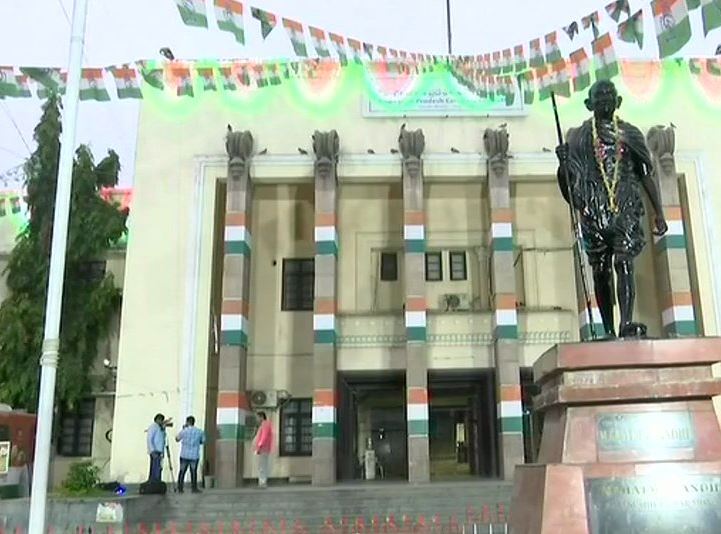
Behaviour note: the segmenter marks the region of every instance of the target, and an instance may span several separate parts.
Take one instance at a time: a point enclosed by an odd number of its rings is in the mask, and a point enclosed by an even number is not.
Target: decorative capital
[[[421,159],[425,146],[425,138],[422,129],[411,131],[406,129],[404,124],[401,128],[399,138],[399,149],[403,159],[403,164],[406,170],[411,177],[416,177],[420,175],[421,165]]]
[[[228,124],[228,132],[226,136],[226,150],[228,157],[228,162],[229,176],[234,179],[238,179],[246,170],[249,162],[251,158],[254,144],[252,135],[250,131],[233,131],[231,126]]]
[[[484,147],[488,160],[488,166],[490,171],[494,177],[499,178],[507,174],[508,162],[509,134],[504,126],[498,129],[486,129],[483,137]]]
[[[312,136],[313,149],[315,154],[315,165],[316,173],[322,177],[328,177],[337,164],[339,152],[339,136],[336,130],[332,130],[327,132],[323,132],[316,130]]]
[[[652,154],[658,161],[661,170],[664,174],[675,175],[675,160],[674,156],[675,146],[675,129],[671,126],[656,125],[650,128],[647,134],[647,144]]]

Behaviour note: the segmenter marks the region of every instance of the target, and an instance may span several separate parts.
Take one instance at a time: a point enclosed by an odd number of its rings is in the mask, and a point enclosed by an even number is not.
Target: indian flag
[[[618,75],[619,71],[618,65],[610,34],[607,33],[593,41],[592,45],[595,67],[595,74],[596,80],[606,79],[610,79]]]
[[[643,47],[644,30],[643,29],[643,9],[639,9],[636,13],[618,25],[617,34],[620,40],[631,43],[637,43],[640,49]]]
[[[522,44],[514,47],[514,56],[515,68],[516,72],[521,72],[526,69],[527,65],[524,53],[524,48]]]
[[[244,44],[243,3],[233,0],[214,0],[215,14],[219,30],[232,33],[235,37],[235,40],[241,44]]]
[[[227,91],[233,91],[237,90],[236,78],[235,77],[232,66],[223,65],[225,66],[220,66],[218,70],[221,78],[223,89]]]
[[[138,62],[141,74],[146,83],[155,88],[161,90],[163,90],[165,86],[164,77],[164,68],[155,61],[142,60]]]
[[[630,15],[630,8],[628,0],[617,0],[612,2],[606,6],[606,10],[609,15],[614,21],[618,22],[623,14]]]
[[[274,62],[266,63],[266,71],[268,74],[268,79],[271,85],[280,85],[281,83],[280,68],[278,64]]]
[[[314,47],[318,56],[324,58],[330,57],[330,53],[327,46],[327,42],[325,32],[321,29],[315,27],[309,26],[309,30]]]
[[[706,63],[707,71],[714,76],[721,76],[721,58],[707,58]]]
[[[120,99],[126,99],[131,98],[138,99],[142,99],[142,92],[140,88],[140,83],[138,77],[137,71],[126,64],[115,67],[109,67],[107,70],[112,74],[114,79],[118,97]]]
[[[585,29],[592,28],[593,38],[598,40],[599,32],[598,28],[599,20],[599,15],[598,11],[594,11],[581,19],[583,28]]]
[[[546,60],[547,63],[553,63],[557,61],[562,58],[561,52],[558,46],[557,39],[557,32],[553,31],[545,36]]]
[[[701,74],[703,69],[702,68],[701,62],[702,60],[698,58],[690,58],[688,61],[689,69],[691,73],[692,74],[697,75]]]
[[[48,97],[50,93],[55,93],[61,95],[65,94],[67,78],[67,73],[61,71],[57,68],[47,68],[21,67],[20,70],[40,85],[37,94],[39,98],[43,99]]]
[[[530,41],[529,46],[529,66],[533,68],[541,68],[544,64],[544,59],[543,54],[541,48],[540,38],[537,38]]]
[[[501,51],[497,51],[492,53],[492,63],[491,72],[494,74],[498,74],[501,70],[502,66],[501,61]]]
[[[519,83],[523,94],[523,100],[525,105],[532,105],[535,97],[534,74],[532,70],[528,70],[518,76]]]
[[[23,74],[15,76],[17,84],[17,92],[15,97],[20,98],[27,98],[31,97],[31,92],[29,87],[28,76]]]
[[[512,106],[515,101],[516,92],[515,85],[513,81],[513,77],[509,75],[504,75],[502,81],[503,87],[503,91],[505,98],[505,102],[506,106]]]
[[[252,68],[254,72],[254,76],[256,83],[257,87],[260,88],[268,86],[268,81],[265,74],[265,67],[263,63],[253,64]]]
[[[669,56],[677,52],[686,44],[691,40],[691,27],[688,13],[688,9],[685,0],[653,0],[652,7],[659,48],[659,57],[662,58]]]
[[[552,89],[556,94],[567,97],[570,97],[570,89],[569,76],[566,61],[562,58],[551,64],[551,69],[553,81]]]
[[[341,65],[347,65],[347,55],[346,40],[344,36],[332,33],[329,33],[329,37],[335,48]]]
[[[79,96],[80,100],[110,101],[109,95],[105,87],[102,69],[96,68],[82,68]]]
[[[702,8],[702,14],[704,33],[705,37],[711,31],[717,28],[721,27],[721,0],[701,0]]]
[[[296,21],[287,18],[283,18],[283,24],[290,38],[296,56],[307,57],[308,55],[304,36],[303,25]]]
[[[236,72],[236,76],[241,85],[248,87],[251,85],[251,77],[249,73],[250,68],[249,68],[248,64],[244,63],[237,63],[236,66],[237,71]]]
[[[189,26],[208,27],[207,14],[206,9],[205,0],[176,0],[176,4],[182,19],[185,24]]]
[[[173,66],[171,69],[171,74],[175,83],[177,96],[188,96],[193,97],[194,95],[193,84],[190,69],[185,66]]]
[[[550,92],[552,88],[554,80],[553,73],[547,64],[541,68],[536,70],[536,78],[539,96],[539,100],[545,100],[550,98]]]
[[[367,55],[369,61],[373,61],[373,53],[374,45],[369,43],[363,42],[362,44],[364,53]]]
[[[580,48],[570,54],[570,60],[573,71],[573,86],[574,92],[581,92],[590,86],[590,61],[585,49],[586,48]]]
[[[510,48],[503,50],[502,63],[502,69],[504,73],[511,72],[513,69],[513,56],[512,52]]]
[[[18,91],[18,86],[13,67],[10,66],[6,67],[0,67],[0,98],[9,97],[15,97]]]
[[[217,91],[217,85],[215,80],[214,71],[213,67],[196,67],[196,72],[202,81],[204,91]]]
[[[260,21],[261,25],[261,33],[264,40],[274,28],[277,24],[277,19],[274,14],[255,7],[251,7],[251,13],[253,17]]]

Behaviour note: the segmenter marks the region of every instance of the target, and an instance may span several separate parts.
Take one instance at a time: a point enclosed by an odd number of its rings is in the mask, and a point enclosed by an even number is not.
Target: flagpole
[[[448,54],[452,56],[452,32],[451,19],[450,0],[446,0],[447,27],[447,38]]]
[[[54,215],[42,354],[40,359],[41,369],[40,388],[37,415],[37,429],[30,503],[29,534],[43,534],[45,530],[46,511],[54,401],[59,349],[59,338],[71,193],[73,162],[73,156],[75,145],[80,83],[88,0],[74,0],[69,51],[68,76],[62,124],[61,146],[57,180]]]

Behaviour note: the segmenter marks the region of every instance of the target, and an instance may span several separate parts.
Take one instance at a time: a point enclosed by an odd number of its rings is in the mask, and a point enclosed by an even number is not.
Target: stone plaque
[[[599,451],[610,452],[641,451],[660,451],[674,449],[687,449],[695,447],[696,439],[692,418],[690,412],[680,411],[671,412],[647,412],[602,414],[597,417],[597,442]]]
[[[624,478],[603,478],[586,480],[586,494],[590,533],[595,534],[721,534],[721,475],[686,475],[669,473],[668,475]]]

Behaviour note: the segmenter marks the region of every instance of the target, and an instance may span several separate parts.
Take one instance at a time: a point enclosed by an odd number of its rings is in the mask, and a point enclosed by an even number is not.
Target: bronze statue
[[[616,290],[620,311],[619,336],[624,337],[643,337],[646,333],[645,325],[632,322],[635,293],[633,262],[645,244],[643,229],[644,208],[641,189],[645,190],[655,213],[653,234],[660,236],[666,233],[667,227],[653,173],[652,159],[641,131],[633,125],[619,119],[616,113],[622,102],[613,83],[602,79],[592,86],[585,104],[594,116],[579,127],[569,130],[566,143],[558,146],[556,151],[560,164],[557,175],[559,187],[564,198],[578,212],[586,254],[592,270],[596,300],[607,337],[615,337],[613,310],[613,267],[617,277]]]

